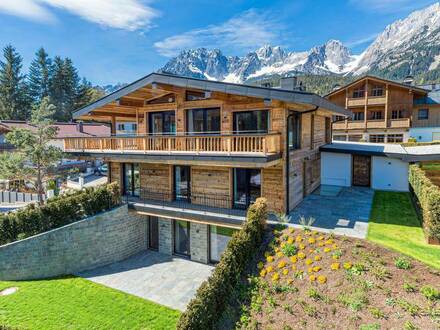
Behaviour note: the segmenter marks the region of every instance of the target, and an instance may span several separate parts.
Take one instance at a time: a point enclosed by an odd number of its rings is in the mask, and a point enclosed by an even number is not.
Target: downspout
[[[285,165],[286,171],[285,175],[286,185],[286,194],[285,192],[286,200],[286,212],[284,213],[288,214],[290,209],[289,205],[290,191],[289,187],[290,171],[290,157],[289,140],[288,133],[289,119],[297,113],[294,112],[289,110],[289,113],[287,117],[286,125],[285,154],[286,152],[285,161]],[[318,110],[320,106],[315,106],[315,108],[307,110],[303,112],[299,112],[301,116],[305,113],[314,112]],[[299,136],[301,137],[301,132],[299,132]],[[302,127],[302,125],[299,126]]]

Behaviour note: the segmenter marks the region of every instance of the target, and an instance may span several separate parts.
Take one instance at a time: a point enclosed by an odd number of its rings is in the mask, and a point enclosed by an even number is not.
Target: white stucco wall
[[[351,185],[351,154],[336,153],[326,152],[321,152],[321,184],[326,185],[332,185],[347,186],[347,187]]]
[[[409,132],[409,136],[416,138],[418,142],[431,142],[433,139],[433,133],[437,133],[438,134],[434,134],[439,138],[440,138],[440,127],[421,127],[419,128],[411,128]]]
[[[398,159],[394,159],[386,157],[382,157],[372,156],[372,164],[371,183],[373,189],[382,190],[405,191],[409,191],[408,174],[409,166],[407,162],[404,162]]]

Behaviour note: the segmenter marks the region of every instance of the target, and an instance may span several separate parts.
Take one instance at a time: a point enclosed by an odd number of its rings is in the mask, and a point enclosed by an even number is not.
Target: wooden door
[[[352,186],[365,186],[370,187],[371,169],[371,157],[362,155],[352,155]]]

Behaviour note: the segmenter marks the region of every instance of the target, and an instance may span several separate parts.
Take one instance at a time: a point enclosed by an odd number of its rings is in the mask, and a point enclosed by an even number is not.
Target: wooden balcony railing
[[[111,152],[116,151],[120,152],[159,153],[191,153],[198,154],[202,153],[221,154],[236,154],[257,153],[266,155],[279,153],[281,148],[280,133],[270,133],[266,134],[211,135],[153,136],[124,136],[102,137],[70,137],[64,139],[64,152]]]
[[[393,128],[409,128],[411,124],[410,123],[410,118],[401,118],[397,119],[393,119],[389,120],[389,122],[388,127]]]

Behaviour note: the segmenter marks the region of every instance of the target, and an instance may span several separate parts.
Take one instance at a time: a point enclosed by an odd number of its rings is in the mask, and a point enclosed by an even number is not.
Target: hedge
[[[260,197],[249,209],[247,215],[247,219],[241,230],[234,234],[215,269],[212,274],[200,287],[197,291],[196,295],[190,302],[186,310],[181,316],[177,325],[177,329],[212,329],[225,310],[230,296],[238,286],[241,278],[263,241],[264,231],[267,215],[266,199]]]
[[[424,171],[417,165],[411,165],[410,168],[409,181],[415,196],[416,196],[422,212],[424,230],[428,237],[434,238],[440,241],[440,188],[436,185],[432,183],[430,179],[426,176]]]
[[[92,216],[98,213],[112,208],[121,204],[121,197],[119,193],[119,189],[116,183],[102,186],[95,188],[91,188],[53,198],[42,205],[31,204],[26,207],[15,212],[0,215],[0,245],[8,243],[54,229],[77,221],[86,217]]]

